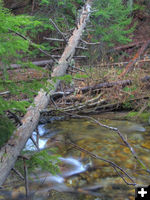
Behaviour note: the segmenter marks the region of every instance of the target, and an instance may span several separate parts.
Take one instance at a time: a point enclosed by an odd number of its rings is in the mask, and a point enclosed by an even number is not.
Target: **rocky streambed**
[[[99,126],[91,121],[84,119],[70,119],[66,120],[54,120],[44,124],[40,124],[38,127],[38,131],[40,136],[39,141],[39,145],[40,149],[51,147],[55,147],[60,157],[60,173],[53,175],[47,172],[39,172],[36,176],[30,173],[30,182],[29,187],[31,195],[30,198],[35,200],[56,199],[80,200],[84,199],[91,200],[130,200],[134,199],[135,192],[134,190],[134,186],[130,186],[124,183],[113,168],[106,162],[93,158],[85,152],[77,150],[70,144],[66,143],[66,141],[70,141],[75,144],[105,159],[112,161],[124,169],[131,176],[132,176],[135,182],[140,185],[146,185],[150,184],[150,175],[144,171],[134,158],[127,147],[123,143],[116,133],[105,128]],[[134,149],[139,157],[148,168],[150,168],[150,126],[147,124],[143,124],[120,119],[116,119],[117,112],[113,119],[108,119],[108,113],[107,117],[100,115],[94,117],[108,126],[118,127],[121,132]],[[0,199],[21,199],[25,198],[25,190],[23,182],[13,181],[8,178],[7,185],[7,189],[0,189]],[[29,139],[25,147],[26,150],[34,151],[35,147],[30,139]],[[36,137],[36,132],[34,132],[32,137]]]

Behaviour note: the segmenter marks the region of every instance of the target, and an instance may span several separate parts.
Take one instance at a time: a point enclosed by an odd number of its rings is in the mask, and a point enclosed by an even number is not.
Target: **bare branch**
[[[10,31],[15,33],[17,35],[21,37],[25,40],[27,40],[34,48],[35,46],[35,44],[29,39],[27,37],[16,31],[9,29]],[[36,46],[37,50],[38,49],[43,53],[49,57],[56,63],[58,63],[58,61],[54,58],[52,58],[54,57],[42,49]]]
[[[67,41],[65,37],[63,31],[62,33],[58,27],[50,17],[49,21],[51,22],[58,32],[63,38],[66,44],[67,44]]]
[[[16,114],[9,110],[7,112],[11,114],[15,120],[15,121],[21,125],[22,125],[22,123],[20,119]]]
[[[64,42],[64,39],[55,38],[51,38],[43,37],[43,39],[53,41]]]
[[[148,169],[147,168],[144,164],[138,157],[136,154],[135,150],[131,146],[127,141],[120,131],[119,130],[118,128],[109,126],[107,125],[105,125],[99,122],[99,121],[92,117],[86,116],[73,115],[80,118],[84,118],[89,119],[93,121],[102,127],[103,127],[116,132],[122,140],[126,146],[127,146],[134,157],[144,170],[146,170],[146,172],[150,173],[150,170]]]
[[[3,95],[1,96],[5,95],[10,94],[10,91],[3,91],[5,92],[0,92],[0,95]]]
[[[140,58],[140,57],[143,53],[148,47],[150,44],[150,40],[146,41],[145,44],[144,42],[142,46],[137,52],[127,65],[124,70],[119,76],[119,78],[121,78],[127,74],[128,72],[132,70],[134,65]]]
[[[100,42],[92,43],[86,41],[82,39],[79,40],[87,45],[97,45],[102,44]]]
[[[113,162],[109,160],[107,160],[91,152],[90,152],[87,150],[81,147],[74,143],[69,141],[64,141],[69,144],[70,144],[80,151],[87,153],[87,154],[96,159],[98,159],[108,163],[113,167],[118,174],[123,180],[126,184],[135,186],[136,185],[137,185],[134,181],[132,177],[128,175],[128,173],[123,169],[119,166]],[[128,177],[129,179],[131,182],[132,183],[127,182],[121,174],[117,169],[119,169],[122,173],[126,175],[127,179]],[[62,141],[60,140],[55,140],[58,141]]]
[[[27,200],[29,196],[29,189],[28,176],[28,172],[25,159],[23,159],[24,164],[24,168],[25,182],[26,196]]]
[[[37,149],[39,151],[40,150],[38,144],[37,143],[32,136],[30,138]]]
[[[23,180],[24,180],[24,178],[22,174],[17,170],[14,168],[11,169]]]

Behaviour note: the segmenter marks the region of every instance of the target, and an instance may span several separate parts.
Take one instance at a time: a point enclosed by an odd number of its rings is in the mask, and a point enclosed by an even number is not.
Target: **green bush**
[[[0,116],[0,148],[6,143],[12,134],[15,129],[15,127],[11,121],[7,118],[1,115]]]

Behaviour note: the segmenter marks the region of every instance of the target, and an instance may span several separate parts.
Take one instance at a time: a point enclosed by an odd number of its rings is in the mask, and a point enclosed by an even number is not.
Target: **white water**
[[[70,171],[69,169],[68,171],[63,173],[63,175],[64,177],[69,176],[80,173],[86,171],[86,167],[78,160],[74,158],[70,157],[68,158],[60,158],[61,161],[65,163],[70,165],[72,167]]]

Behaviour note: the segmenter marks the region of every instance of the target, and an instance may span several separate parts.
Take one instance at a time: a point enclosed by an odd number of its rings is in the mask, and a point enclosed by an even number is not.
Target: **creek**
[[[31,194],[31,199],[36,200],[47,200],[51,199],[60,200],[105,200],[130,200],[134,199],[135,189],[134,191],[134,186],[129,186],[123,182],[116,172],[108,163],[92,158],[87,154],[74,148],[73,146],[66,143],[65,141],[68,140],[89,151],[105,159],[112,161],[124,169],[134,180],[139,185],[150,185],[150,175],[143,170],[141,168],[134,158],[127,147],[123,143],[116,133],[100,126],[91,121],[84,119],[69,119],[67,120],[55,120],[45,124],[39,124],[38,129],[40,137],[39,140],[39,145],[40,149],[55,147],[60,157],[60,173],[56,175],[53,175],[47,172],[41,172],[34,176],[31,174],[31,180],[29,186]],[[110,113],[111,114],[94,116],[99,121],[110,126],[117,127],[135,150],[139,157],[148,168],[150,168],[150,126],[147,124],[143,124],[119,119],[115,119],[118,114]],[[24,198],[25,192],[24,184],[14,180],[12,185],[12,180],[7,180],[7,186],[8,190],[0,190],[0,199],[15,199],[15,200]],[[25,147],[26,150],[34,151],[35,147],[29,138]],[[33,132],[33,136],[34,138],[37,132]]]

